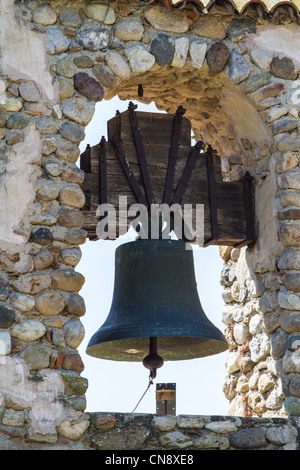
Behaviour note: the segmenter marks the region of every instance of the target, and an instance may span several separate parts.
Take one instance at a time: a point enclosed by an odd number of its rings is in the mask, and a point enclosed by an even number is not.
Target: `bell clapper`
[[[156,376],[156,370],[161,367],[163,366],[164,362],[163,358],[157,354],[157,337],[150,337],[149,340],[149,355],[147,355],[143,360],[143,366],[150,370],[150,380],[155,378]]]

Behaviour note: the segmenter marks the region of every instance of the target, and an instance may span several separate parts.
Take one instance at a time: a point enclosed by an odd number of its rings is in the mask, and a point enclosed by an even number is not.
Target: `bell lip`
[[[96,343],[98,344],[110,341],[149,337],[176,337],[180,338],[187,337],[185,338],[212,339],[227,342],[224,336],[217,327],[209,328],[202,327],[201,334],[197,334],[196,330],[191,328],[186,328],[183,335],[178,333],[184,328],[170,328],[170,326],[155,326],[139,333],[138,333],[131,328],[108,329],[108,331],[101,327],[99,330],[94,333],[89,342],[87,347]],[[190,329],[190,333],[187,331]]]
[[[165,362],[170,361],[174,361],[187,360],[207,357],[225,352],[230,348],[225,338],[223,340],[208,338],[183,337],[186,341],[190,338],[197,341],[188,343],[186,348],[179,344],[177,348],[170,349],[168,345],[165,345],[163,341],[167,336],[161,336],[157,339],[162,341],[158,344],[158,352]],[[88,345],[86,352],[89,356],[100,359],[107,360],[129,362],[142,362],[144,358],[149,352],[149,337],[135,338],[141,340],[136,344],[128,343],[116,340],[103,343],[97,343],[93,345]],[[178,337],[172,336],[168,339],[177,341]],[[133,346],[138,348],[135,352]],[[126,338],[130,340],[133,338]]]
[[[150,328],[146,333],[145,331],[138,334],[131,329],[127,329],[127,333],[125,335],[125,329],[122,330],[122,335],[119,329],[107,332],[98,330],[91,338],[86,348],[86,353],[92,356],[91,352],[91,348],[95,348],[97,345],[100,350],[102,345],[106,343],[110,343],[112,344],[124,340],[140,339],[153,337],[162,338],[179,338],[194,339],[197,343],[197,341],[205,340],[217,342],[224,345],[224,348],[222,352],[226,351],[229,347],[228,343],[221,331],[217,328],[213,326],[213,331],[208,329],[206,334],[203,328],[200,336],[194,333],[196,331],[179,335],[178,333],[178,329],[169,327],[159,328],[155,327],[151,332]],[[103,340],[104,335],[105,339]]]
[[[89,341],[86,349],[86,353],[91,347],[98,345],[108,343],[112,343],[120,341],[154,337],[161,338],[177,338],[179,342],[180,338],[192,338],[196,341],[207,340],[216,341],[225,345],[227,350],[229,346],[228,343],[223,334],[209,319],[207,319],[208,323],[206,326],[202,324],[199,329],[199,325],[188,324],[176,325],[172,327],[168,324],[155,324],[149,325],[145,330],[145,325],[143,324],[139,327],[137,324],[133,325],[124,324],[122,325],[118,324],[118,328],[111,328],[108,324],[107,328],[104,323],[92,336]]]

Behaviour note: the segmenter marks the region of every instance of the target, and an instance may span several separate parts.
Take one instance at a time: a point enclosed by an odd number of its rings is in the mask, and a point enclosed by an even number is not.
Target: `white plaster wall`
[[[34,81],[38,87],[44,99],[53,104],[58,100],[58,91],[57,87],[53,85],[51,76],[48,65],[45,44],[46,40],[43,35],[31,31],[22,24],[17,24],[15,20],[13,8],[14,0],[0,0],[0,46],[1,50],[0,63],[0,69],[2,73],[13,80],[26,79]]]
[[[256,272],[257,273],[268,271],[274,271],[276,260],[282,250],[282,246],[278,239],[278,232],[276,212],[277,212],[275,195],[276,193],[276,175],[274,167],[276,158],[270,157],[266,176],[255,186],[255,192],[254,199],[256,218],[258,225],[257,229],[258,237],[255,246],[253,250],[242,250],[237,265],[237,272],[242,278],[247,279]]]
[[[258,48],[270,53],[270,55],[275,55],[280,57],[286,56],[292,59],[298,71],[300,68],[300,51],[299,47],[300,41],[300,29],[299,25],[295,23],[290,23],[292,24],[267,27],[264,26],[258,27],[256,35],[249,40]]]
[[[255,108],[248,98],[238,93],[236,89],[232,90],[224,88],[221,101],[222,107],[225,113],[229,118],[230,123],[239,139],[247,139],[259,146],[270,145],[272,141],[270,131],[262,120]]]
[[[45,369],[38,372],[42,380],[37,381],[31,380],[28,367],[23,359],[7,356],[0,364],[0,406],[8,401],[21,408],[25,408],[30,407],[29,414],[31,425],[31,433],[44,435],[51,434],[56,434],[56,428],[62,421],[75,419],[82,415],[70,407],[65,407],[58,397],[64,393],[64,383],[59,370]]]
[[[38,165],[41,159],[41,144],[39,132],[35,129],[33,124],[29,124],[24,131],[25,136],[24,141],[14,145],[5,153],[2,163],[0,160],[0,198],[1,202],[0,209],[0,249],[5,250],[15,246],[20,247],[25,244],[27,240],[26,233],[26,215],[29,206],[35,198],[35,190],[34,183],[40,174],[41,170]],[[20,224],[23,220],[23,226],[20,231]]]
[[[40,172],[39,166],[41,157],[41,148],[39,134],[31,124],[24,132],[25,136],[24,141],[13,145],[10,150],[1,155],[0,166],[0,197],[1,201],[0,212],[1,223],[0,228],[0,249],[4,250],[15,247],[20,248],[26,241],[26,214],[30,203],[35,199],[35,192],[34,183]],[[58,94],[56,85],[52,83],[52,79],[47,61],[45,42],[43,35],[30,31],[23,23],[17,24],[15,19],[13,7],[14,0],[0,0],[0,70],[3,76],[16,80],[23,79],[33,81],[39,89],[43,100],[48,104],[57,102]],[[5,102],[5,80],[1,80],[0,102]]]

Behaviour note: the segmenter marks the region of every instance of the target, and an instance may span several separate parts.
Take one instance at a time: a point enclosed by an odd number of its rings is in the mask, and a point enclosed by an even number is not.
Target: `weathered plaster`
[[[24,131],[24,141],[14,145],[0,155],[0,198],[1,202],[0,211],[0,217],[1,221],[0,230],[0,248],[3,250],[17,246],[22,246],[27,240],[25,233],[20,230],[21,222],[26,223],[26,215],[29,206],[36,197],[34,184],[41,171],[39,165],[41,158],[41,145],[39,132],[35,129],[34,124],[30,124]]]
[[[256,272],[263,272],[269,270],[275,270],[276,257],[282,250],[282,246],[278,239],[278,230],[276,214],[276,205],[275,201],[276,187],[275,159],[271,157],[269,160],[269,166],[267,172],[260,185],[256,185],[255,190],[255,202],[256,219],[258,223],[257,231],[258,237],[254,250],[247,250],[247,257],[249,268],[249,274]]]
[[[6,357],[4,363],[0,363],[0,374],[1,378],[0,385],[0,404],[5,402],[13,404],[14,407],[25,408],[30,407],[29,418],[30,416],[32,432],[43,434],[50,434],[56,432],[56,426],[64,419],[73,419],[81,414],[70,408],[65,408],[57,398],[64,393],[64,384],[59,371],[45,369],[39,372],[38,377],[29,374],[29,370],[24,360],[18,358]]]
[[[257,32],[255,36],[253,35],[250,40],[254,45],[256,47],[280,58],[286,56],[292,59],[298,71],[300,68],[300,49],[295,45],[298,45],[300,41],[300,28],[298,24],[292,23],[287,25],[271,26],[261,26],[257,28]]]
[[[0,0],[0,46],[1,50],[0,65],[1,72],[13,80],[25,79],[34,81],[38,87],[45,100],[54,104],[58,98],[58,90],[56,85],[53,85],[46,54],[46,40],[45,36],[29,30],[24,24],[16,22],[13,7],[14,0]]]
[[[261,147],[265,145],[271,145],[272,141],[270,130],[268,129],[251,102],[246,97],[241,95],[236,89],[232,90],[224,88],[222,94],[221,104],[224,111],[228,118],[230,123],[239,139],[247,139],[251,142]]]

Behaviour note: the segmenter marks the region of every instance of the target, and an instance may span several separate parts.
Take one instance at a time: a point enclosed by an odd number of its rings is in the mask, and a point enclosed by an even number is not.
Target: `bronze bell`
[[[150,377],[156,377],[156,369],[162,366],[164,361],[184,360],[208,356],[223,352],[229,347],[220,329],[215,327],[205,314],[200,303],[195,276],[192,250],[186,249],[186,242],[160,239],[158,240],[140,240],[123,244],[117,248],[115,256],[115,283],[111,308],[107,319],[90,340],[86,352],[91,356],[109,360],[142,362],[150,371]]]

